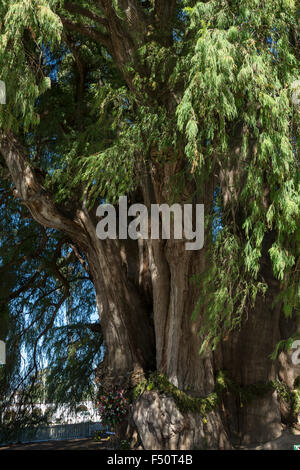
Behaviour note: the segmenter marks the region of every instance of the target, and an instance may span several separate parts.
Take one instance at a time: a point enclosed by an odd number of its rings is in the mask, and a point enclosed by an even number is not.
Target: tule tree
[[[296,87],[299,70],[299,11],[294,0],[195,1],[171,0],[72,0],[2,0],[0,8],[0,77],[6,84],[6,104],[1,106],[0,129],[1,179],[10,179],[17,199],[40,225],[65,234],[86,261],[94,286],[106,353],[98,369],[98,381],[103,389],[122,388],[133,393],[130,420],[131,429],[136,431],[145,449],[229,448],[234,444],[266,441],[280,436],[282,419],[287,419],[282,409],[280,390],[288,391],[295,412],[297,370],[285,350],[297,333],[297,317],[299,313],[300,233],[299,111]],[[96,234],[96,209],[103,200],[113,203],[126,194],[130,203],[157,204],[205,204],[205,241],[203,250],[187,251],[182,240],[100,240]]]

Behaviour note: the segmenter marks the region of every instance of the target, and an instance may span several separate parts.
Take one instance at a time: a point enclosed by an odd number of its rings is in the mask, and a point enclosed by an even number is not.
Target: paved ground
[[[51,441],[38,443],[22,444],[18,444],[5,447],[0,447],[0,451],[3,450],[102,450],[106,449],[106,442],[94,442],[93,439],[76,439],[78,440],[58,441]],[[300,431],[288,429],[285,429],[281,437],[273,441],[251,448],[251,450],[293,450],[294,445],[300,445]],[[250,449],[245,447],[244,449]]]
[[[17,444],[4,447],[0,447],[0,451],[3,450],[101,450],[105,449],[105,443],[99,442],[94,442],[93,439],[75,439],[77,440],[60,441],[56,441],[38,442],[26,444]]]
[[[241,447],[242,450],[285,450],[294,450],[294,445],[300,445],[300,431],[295,429],[285,429],[280,437],[275,440],[253,447]]]
[[[288,430],[283,431],[282,436],[275,440],[256,447],[255,446],[255,450],[292,450],[294,449],[294,445],[300,445],[300,431],[287,429]]]

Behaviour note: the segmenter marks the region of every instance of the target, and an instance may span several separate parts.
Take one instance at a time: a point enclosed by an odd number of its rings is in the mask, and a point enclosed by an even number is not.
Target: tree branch
[[[126,33],[130,35],[130,37],[136,41],[146,36],[149,20],[142,7],[140,3],[136,0],[118,0],[118,6],[124,15],[124,20],[127,25],[127,29]],[[118,22],[121,28],[122,21],[118,16],[111,0],[100,0],[101,5],[105,13],[110,30],[114,23]]]
[[[86,17],[106,27],[108,26],[108,23],[106,19],[95,13],[89,10],[88,9],[78,5],[71,2],[65,1],[64,4],[64,9],[71,13],[78,14]]]
[[[50,319],[50,320],[44,329],[39,335],[35,341],[33,356],[34,367],[37,372],[37,364],[36,357],[37,349],[39,341],[48,331],[53,325],[54,322],[57,314],[60,308],[68,297],[68,292],[65,291],[61,298],[55,307],[55,309]]]
[[[155,12],[159,18],[163,21],[168,20],[170,21],[173,16],[176,7],[177,1],[178,0],[167,0],[169,1],[161,0],[155,0]]]
[[[60,16],[60,18],[64,27],[69,30],[77,32],[85,36],[90,38],[96,42],[98,42],[110,49],[111,48],[111,44],[110,37],[106,34],[100,32],[96,30],[92,27],[79,23],[75,23],[72,21],[62,16]]]
[[[5,298],[0,300],[0,303],[7,303],[19,296],[22,292],[26,291],[32,286],[33,286],[35,280],[37,279],[41,272],[43,268],[43,265],[40,265],[34,275],[32,275],[30,279],[23,285],[21,287]]]
[[[169,1],[161,0],[155,0],[155,15],[157,19],[158,23],[162,28],[161,31],[165,40],[166,46],[171,45],[173,41],[172,30],[172,21],[175,11],[177,0],[167,0]]]
[[[64,216],[57,208],[52,201],[49,195],[40,183],[34,171],[30,166],[26,157],[26,152],[18,143],[12,133],[6,133],[0,129],[0,152],[3,156],[12,178],[14,184],[16,188],[15,195],[21,199],[28,208],[31,214],[36,221],[43,226],[53,228],[68,234],[71,238],[80,244],[86,246],[88,245],[88,239],[79,220],[72,220]]]
[[[83,258],[80,254],[77,248],[74,244],[72,244],[70,245],[75,255],[79,261],[82,266],[85,270],[90,277],[91,275],[89,268],[87,264]]]

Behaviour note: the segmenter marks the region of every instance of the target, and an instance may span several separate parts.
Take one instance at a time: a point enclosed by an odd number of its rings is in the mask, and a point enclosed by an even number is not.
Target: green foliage
[[[88,325],[95,311],[95,296],[93,287],[82,266],[60,235],[52,230],[44,230],[29,218],[27,209],[19,205],[10,192],[7,182],[0,179],[1,183],[0,261],[0,339],[5,340],[7,345],[7,364],[0,368],[0,415],[4,416],[16,399],[22,401],[24,409],[17,407],[13,421],[1,423],[2,429],[11,440],[23,427],[45,422],[45,416],[38,420],[31,412],[32,405],[43,400],[59,403],[67,403],[74,408],[82,399],[93,398],[94,378],[94,367],[102,359],[102,336],[89,330]],[[69,284],[72,301],[65,300],[57,311],[65,292],[62,278]]]
[[[291,410],[292,414],[296,417],[299,412],[300,414],[300,391],[296,381],[295,380],[294,389],[290,390],[286,383],[278,381],[273,382],[273,386],[274,390],[276,390],[278,398],[284,401],[288,405]]]
[[[39,426],[46,426],[49,422],[51,418],[51,410],[48,410],[43,414],[39,408],[34,407],[34,405],[24,404],[24,407],[20,410],[14,409],[2,410],[0,425],[0,442],[10,444],[8,443],[18,442],[22,433],[22,430],[26,429],[29,437],[34,438],[36,431]]]
[[[130,400],[133,402],[134,401],[146,390],[148,385],[148,381],[145,379],[141,381],[135,386],[131,392],[130,396]]]
[[[129,450],[131,449],[130,442],[131,441],[125,440],[121,440],[120,443],[120,450]]]
[[[218,402],[218,395],[223,387],[222,378],[218,378],[216,382],[218,392],[213,392],[204,398],[194,397],[178,388],[168,381],[166,377],[162,374],[156,373],[152,373],[149,378],[148,381],[142,382],[135,387],[133,391],[133,399],[135,399],[146,390],[150,391],[155,390],[167,395],[171,395],[174,399],[179,411],[186,412],[190,411],[196,413],[201,413],[205,419],[206,414],[217,406]]]
[[[27,131],[32,124],[38,124],[40,119],[35,110],[35,103],[38,97],[46,91],[51,85],[50,78],[44,75],[42,71],[43,45],[48,44],[53,45],[61,39],[62,26],[61,21],[52,9],[58,1],[34,0],[20,0],[8,1],[4,0],[1,4],[0,11],[1,22],[0,37],[0,61],[1,79],[9,83],[7,105],[0,112],[0,125],[7,128],[18,128],[20,118],[22,118],[22,124]]]
[[[272,354],[271,353],[270,357],[272,360],[276,360],[278,356],[281,351],[289,352],[292,348],[293,344],[295,340],[300,339],[300,335],[299,334],[295,334],[288,338],[289,339],[279,341],[276,345],[276,347]],[[285,313],[288,317],[286,310]]]
[[[193,168],[197,167],[202,172],[207,172],[211,165],[210,161],[215,161],[224,171],[236,165],[236,176],[229,190],[232,195],[228,202],[221,201],[223,231],[208,253],[208,260],[213,260],[213,264],[204,279],[197,278],[202,291],[195,313],[200,312],[205,316],[203,351],[208,344],[216,345],[220,338],[236,327],[240,326],[242,317],[254,303],[257,295],[264,295],[268,286],[261,274],[262,250],[264,241],[270,233],[275,234],[275,240],[268,248],[275,278],[281,281],[280,298],[283,302],[286,315],[290,316],[299,306],[299,236],[300,218],[299,139],[299,111],[292,102],[292,86],[299,75],[299,62],[295,48],[290,39],[292,34],[297,35],[297,11],[296,2],[255,2],[195,2],[185,10],[190,18],[190,31],[194,36],[189,53],[182,62],[185,72],[185,85],[183,97],[177,109],[178,126],[187,136],[186,154]],[[233,129],[239,129],[239,140],[235,143],[236,135]]]
[[[234,395],[239,403],[240,407],[246,406],[255,400],[265,396],[267,394],[276,391],[278,399],[286,402],[295,417],[300,411],[300,378],[295,379],[294,390],[290,390],[288,386],[283,382],[277,380],[264,383],[263,382],[241,386],[232,380],[226,371],[219,371],[215,379],[215,390],[206,397],[195,397],[191,395],[189,391],[185,392],[179,389],[169,382],[165,376],[156,372],[151,374],[148,380],[142,381],[133,389],[131,398],[134,402],[145,390],[149,391],[153,390],[173,397],[177,407],[182,412],[202,413],[204,423],[206,423],[206,415],[220,404],[224,395],[229,393]]]
[[[258,294],[264,295],[268,286],[264,283],[253,280],[248,276],[242,249],[241,242],[237,236],[228,232],[226,228],[219,235],[209,254],[211,262],[211,267],[201,276],[196,276],[192,279],[202,290],[193,314],[192,319],[194,320],[198,314],[204,312],[204,320],[202,329],[199,333],[205,335],[200,352],[203,353],[208,345],[214,349],[217,345],[221,337],[228,334],[233,330],[240,327],[243,318],[249,308],[254,305]]]

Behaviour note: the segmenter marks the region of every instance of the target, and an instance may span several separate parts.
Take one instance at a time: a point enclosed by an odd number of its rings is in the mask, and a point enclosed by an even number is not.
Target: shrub
[[[112,428],[124,423],[128,414],[129,403],[127,399],[124,395],[122,390],[113,390],[101,396],[98,404],[97,405],[101,418],[103,424]]]

